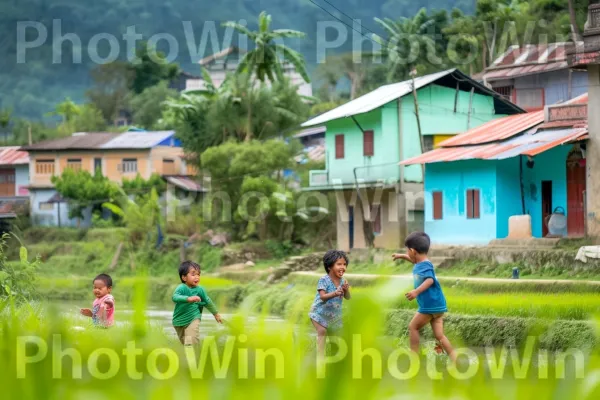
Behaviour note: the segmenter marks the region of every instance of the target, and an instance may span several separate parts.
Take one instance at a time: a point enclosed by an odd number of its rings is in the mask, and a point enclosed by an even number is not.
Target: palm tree
[[[58,116],[62,116],[63,122],[67,123],[72,121],[77,115],[81,114],[81,107],[74,103],[68,96],[64,101],[58,104],[57,105],[54,111],[47,114],[48,115]]]
[[[428,29],[435,24],[435,20],[429,17],[425,9],[421,9],[413,18],[401,18],[398,22],[386,17],[384,20],[375,17],[375,21],[385,30],[388,35],[388,40],[384,41],[379,35],[373,35],[374,40],[381,44],[383,49],[382,54],[387,57],[388,65],[388,80],[392,81],[401,78],[407,78],[408,74],[419,65],[427,62],[428,51],[435,51],[435,42],[433,38],[427,35]]]
[[[263,11],[259,16],[259,30],[254,32],[249,30],[244,26],[238,23],[232,21],[223,23],[224,27],[232,28],[251,39],[255,45],[254,49],[246,53],[238,65],[237,72],[240,73],[245,71],[262,82],[280,80],[284,77],[282,66],[282,61],[291,63],[306,82],[309,83],[310,79],[306,70],[305,62],[303,56],[298,52],[282,44],[278,44],[277,41],[281,41],[286,38],[304,38],[305,34],[299,31],[284,29],[270,30],[272,17]]]

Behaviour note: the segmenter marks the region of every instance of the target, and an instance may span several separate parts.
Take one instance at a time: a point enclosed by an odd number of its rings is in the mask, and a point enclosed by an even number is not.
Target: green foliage
[[[122,188],[126,194],[131,194],[139,196],[147,195],[150,191],[154,189],[160,197],[165,191],[167,187],[166,183],[159,174],[153,173],[147,181],[138,173],[135,178],[131,179],[123,178],[122,183]]]
[[[7,241],[11,236],[8,234],[3,234],[0,238],[0,300],[5,300],[8,298],[13,298],[20,302],[29,300],[36,295],[35,289],[37,269],[39,265],[39,259],[29,260],[27,249],[23,246],[20,247],[18,262],[9,262],[6,255],[7,245]]]
[[[196,257],[201,266],[203,272],[209,273],[214,271],[221,266],[222,262],[222,249],[205,244],[198,247],[198,248]]]
[[[239,33],[245,35],[255,44],[255,48],[247,52],[240,61],[237,70],[238,73],[246,72],[251,76],[255,75],[261,82],[265,82],[267,79],[272,82],[283,79],[284,74],[282,66],[283,62],[291,63],[306,82],[310,82],[303,56],[296,51],[280,43],[285,39],[296,38],[305,38],[305,33],[288,29],[270,30],[272,20],[272,16],[263,11],[259,16],[258,26],[259,30],[254,32],[250,31],[246,26],[235,22],[227,22],[222,25],[234,29]]]
[[[132,74],[132,79],[130,83],[130,88],[135,94],[139,95],[148,89],[156,86],[163,81],[171,81],[180,73],[179,65],[167,62],[165,54],[153,47],[149,46],[147,42],[142,42],[136,51],[136,59],[127,67]]]
[[[52,176],[52,182],[55,186],[58,193],[69,201],[70,206],[69,213],[69,218],[83,218],[83,210],[87,207],[96,205],[99,206],[103,203],[112,201],[117,195],[119,190],[117,186],[107,178],[102,175],[101,171],[96,171],[92,176],[88,171],[82,170],[77,171],[67,168],[60,176]]]
[[[118,200],[119,205],[108,203],[101,205],[122,218],[128,233],[128,241],[131,246],[130,251],[136,250],[142,243],[147,247],[154,245],[156,242],[158,226],[160,222],[160,212],[159,197],[156,189],[152,188],[150,193],[138,195],[135,201],[130,199],[126,196],[120,196]]]
[[[272,254],[274,258],[278,259],[282,259],[292,255],[296,253],[295,247],[291,241],[284,241],[282,242],[274,240],[267,240],[265,243],[267,250]]]
[[[117,117],[120,110],[127,109],[127,102],[129,95],[129,87],[133,79],[133,73],[130,69],[127,63],[117,61],[112,63],[98,65],[90,71],[93,84],[86,92],[86,96],[96,108],[100,110],[104,118],[108,122],[113,123]]]
[[[168,81],[162,81],[155,85],[147,88],[139,94],[133,96],[129,103],[129,105],[132,111],[133,123],[148,130],[155,129],[165,107],[164,102],[170,99],[174,99],[178,97],[177,91],[168,88]]]

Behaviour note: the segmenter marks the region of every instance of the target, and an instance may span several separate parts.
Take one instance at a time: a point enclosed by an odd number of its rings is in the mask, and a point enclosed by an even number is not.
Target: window
[[[437,191],[432,193],[433,195],[433,219],[435,220],[439,220],[443,219],[443,198],[442,193],[441,191]]]
[[[162,173],[165,175],[175,175],[176,173],[175,168],[175,164],[173,159],[163,159],[163,169]]]
[[[367,130],[369,131],[364,131],[363,136],[363,148],[364,156],[373,156],[374,154],[374,132],[371,130]]]
[[[371,219],[373,223],[373,233],[376,234],[381,234],[381,205],[379,204],[375,204],[371,206]]]
[[[508,100],[511,100],[512,96],[513,88],[513,86],[504,86],[500,87],[496,87],[492,89],[501,95]]]
[[[137,173],[138,171],[137,159],[123,159],[121,166],[121,172],[124,173]]]
[[[54,203],[50,203],[45,202],[41,203],[40,202],[39,207],[40,211],[50,211],[54,210]]]
[[[55,161],[53,160],[36,160],[35,169],[35,173],[39,175],[54,175],[55,169]]]
[[[343,133],[335,136],[335,158],[338,159],[343,159],[345,155],[344,154],[344,137]]]
[[[102,171],[102,158],[94,158],[94,172],[98,170]]]
[[[467,219],[480,219],[480,191],[477,189],[468,189],[467,192]]]
[[[67,168],[69,168],[73,170],[74,171],[80,171],[82,168],[82,163],[81,159],[68,159],[67,162]]]

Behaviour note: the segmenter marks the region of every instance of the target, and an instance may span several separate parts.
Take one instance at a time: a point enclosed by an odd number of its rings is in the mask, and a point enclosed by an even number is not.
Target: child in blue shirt
[[[405,243],[407,254],[393,254],[393,260],[403,259],[414,264],[413,273],[414,289],[405,295],[410,302],[416,298],[419,308],[409,325],[411,351],[418,353],[419,349],[419,330],[429,323],[433,331],[436,340],[454,363],[457,359],[450,342],[444,334],[443,325],[443,315],[447,310],[446,301],[439,283],[435,275],[434,268],[427,255],[430,247],[430,238],[425,232],[413,232],[406,238]]]

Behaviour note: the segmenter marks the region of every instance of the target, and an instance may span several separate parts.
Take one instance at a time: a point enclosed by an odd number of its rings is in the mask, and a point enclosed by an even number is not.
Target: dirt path
[[[466,277],[438,276],[438,279],[444,281],[455,280],[479,282],[491,282],[514,283],[518,284],[521,283],[548,283],[571,284],[585,284],[600,285],[600,281],[588,280],[570,280],[548,279],[518,279],[496,278]],[[366,274],[360,274],[348,273],[343,275],[350,281],[353,277],[358,278],[372,278],[387,277],[391,279],[412,279],[412,274],[392,275]],[[317,272],[304,271],[302,272],[294,272],[294,274],[319,277],[323,275],[323,273]]]

